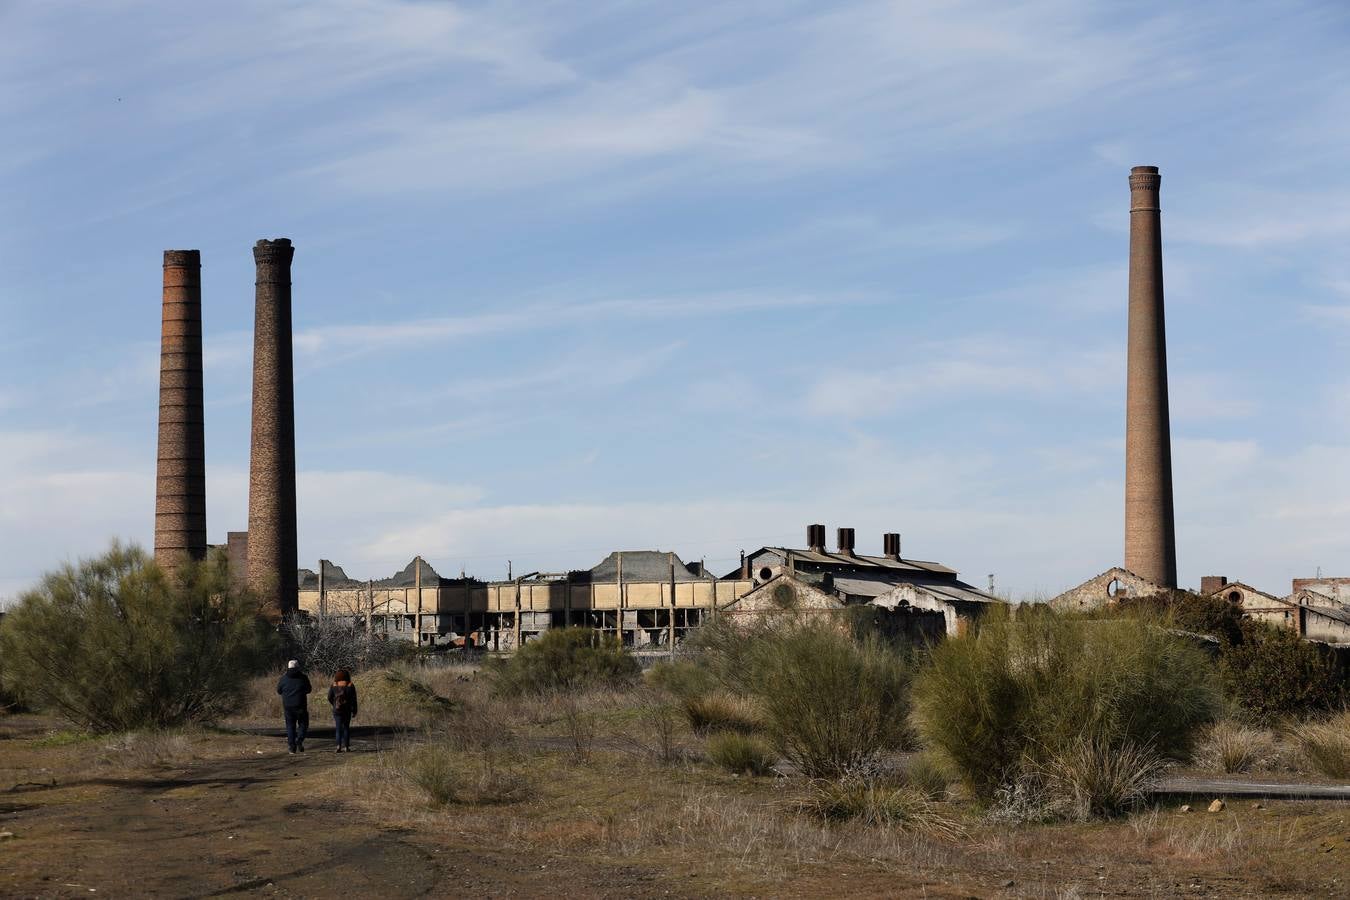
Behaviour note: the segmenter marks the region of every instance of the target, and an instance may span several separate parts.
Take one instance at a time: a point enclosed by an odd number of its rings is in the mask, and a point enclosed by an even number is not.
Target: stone
[[[0,840],[10,840],[16,837],[15,833],[8,831],[0,831]]]
[[[1125,548],[1124,567],[1139,576],[1172,589],[1177,586],[1174,513],[1167,372],[1158,168],[1151,166],[1135,166],[1128,177],[1131,195],[1129,248],[1126,431]]]
[[[1214,799],[1208,808],[1208,812],[1215,813],[1222,811],[1225,807],[1225,802],[1221,799]]]
[[[1183,805],[1178,809],[1182,813],[1188,813],[1192,811],[1192,807],[1189,805]]]

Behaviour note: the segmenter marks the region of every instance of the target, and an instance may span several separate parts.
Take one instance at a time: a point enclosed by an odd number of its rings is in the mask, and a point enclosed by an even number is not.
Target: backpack
[[[343,683],[335,686],[334,707],[334,712],[338,714],[347,714],[350,710],[349,687],[349,683]]]

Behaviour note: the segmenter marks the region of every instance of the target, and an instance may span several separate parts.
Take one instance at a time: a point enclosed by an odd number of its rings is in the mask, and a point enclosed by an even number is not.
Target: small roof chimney
[[[854,556],[855,536],[855,529],[841,527],[837,529],[837,534],[838,554],[848,556]]]
[[[824,524],[810,524],[807,530],[807,541],[808,549],[817,553],[824,553],[826,550],[826,540],[825,536],[826,530]]]
[[[901,557],[901,535],[898,533],[885,533],[883,536],[883,552],[886,557],[898,561]]]

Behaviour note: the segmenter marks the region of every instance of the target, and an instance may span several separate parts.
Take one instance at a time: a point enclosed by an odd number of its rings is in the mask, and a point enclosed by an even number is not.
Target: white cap
[[[299,665],[298,660],[293,659],[288,662],[288,669],[296,669]]]

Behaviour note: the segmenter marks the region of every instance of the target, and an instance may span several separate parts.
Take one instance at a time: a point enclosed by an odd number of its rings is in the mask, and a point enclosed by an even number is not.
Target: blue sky
[[[1342,3],[1087,4],[1076,2],[474,3],[319,0],[219,4],[0,2],[0,597],[15,593],[56,562],[99,551],[114,536],[151,543],[161,251],[171,247],[203,251],[210,541],[245,526],[254,240],[282,235],[293,239],[301,559],[332,558],[357,576],[382,577],[419,552],[446,574],[589,566],[611,548],[668,548],[726,571],[740,549],[801,540],[808,522],[855,526],[860,549],[879,553],[882,531],[901,531],[906,555],[942,561],[1018,596],[1055,592],[1121,561],[1128,168],[1161,166],[1180,578],[1223,572],[1277,592],[1317,568],[1350,575],[1350,52],[1350,8]]]

